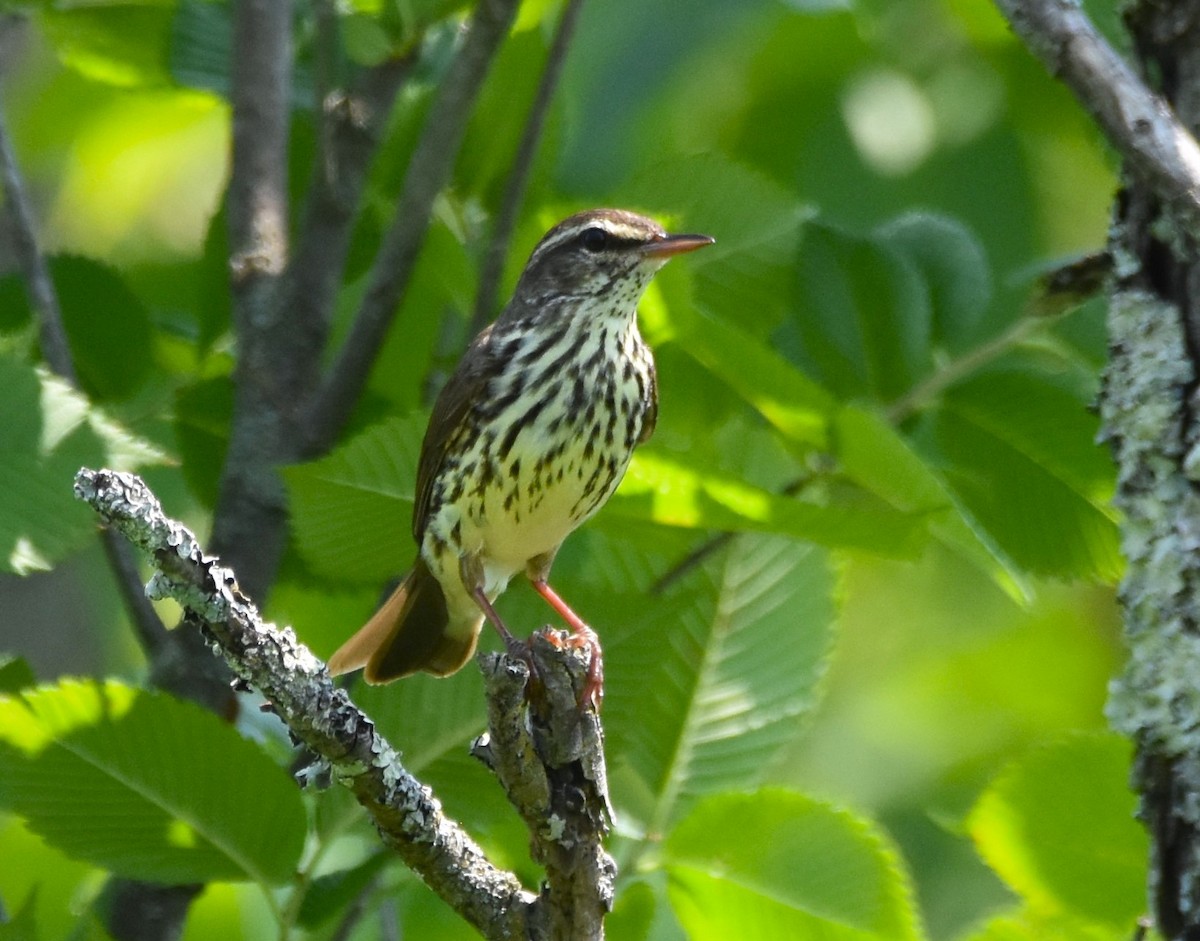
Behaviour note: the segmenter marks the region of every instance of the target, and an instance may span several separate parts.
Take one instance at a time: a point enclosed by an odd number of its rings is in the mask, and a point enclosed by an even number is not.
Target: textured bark
[[[1129,566],[1121,588],[1130,658],[1124,674],[1114,685],[1108,711],[1113,724],[1133,738],[1137,747],[1134,781],[1142,796],[1140,812],[1153,840],[1150,873],[1152,907],[1159,930],[1166,938],[1200,939],[1200,687],[1200,518],[1200,431],[1196,410],[1197,355],[1200,348],[1200,259],[1197,255],[1196,220],[1171,191],[1153,185],[1141,174],[1130,177],[1118,202],[1110,248],[1118,264],[1109,320],[1111,355],[1102,403],[1106,431],[1118,463],[1118,505],[1124,514],[1123,545]],[[1130,8],[1128,20],[1142,72],[1157,77],[1158,90],[1190,133],[1200,124],[1200,4],[1193,1],[1169,4],[1143,3]],[[1191,193],[1200,192],[1200,172],[1193,170]]]
[[[1149,891],[1158,931],[1167,939],[1200,939],[1200,628],[1200,430],[1196,402],[1200,329],[1200,260],[1195,233],[1200,230],[1200,151],[1192,134],[1200,123],[1200,2],[1143,0],[1126,11],[1137,63],[1131,68],[1103,41],[1077,5],[1061,0],[996,0],[1016,29],[1053,72],[1070,85],[1124,159],[1124,188],[1117,201],[1109,247],[1114,271],[1109,314],[1110,355],[1101,396],[1102,436],[1112,447],[1118,474],[1116,502],[1123,514],[1122,545],[1128,565],[1120,590],[1130,661],[1112,688],[1107,714],[1115,728],[1131,736],[1137,749],[1132,782],[1141,795],[1140,812],[1152,839]]]

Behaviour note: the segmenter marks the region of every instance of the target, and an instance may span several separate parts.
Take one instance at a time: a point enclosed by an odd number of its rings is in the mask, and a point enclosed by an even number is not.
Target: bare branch
[[[12,230],[16,258],[38,323],[42,356],[54,372],[74,384],[77,380],[56,292],[45,259],[39,251],[33,214],[3,117],[0,113],[0,172],[3,176],[3,191],[13,223]]]
[[[273,276],[282,271],[286,256],[288,215],[287,206],[287,144],[290,113],[291,27],[292,4],[286,0],[239,0],[235,5],[231,73],[233,120],[233,154],[229,192],[229,225],[235,295],[253,286],[260,276]]]
[[[306,210],[294,252],[281,282],[276,303],[282,315],[290,319],[304,353],[294,367],[306,375],[299,386],[309,390],[317,388],[320,353],[325,349],[336,296],[342,279],[356,215],[368,171],[399,90],[412,71],[416,55],[389,61],[366,71],[358,87],[343,93],[331,91],[320,103],[321,148],[308,193]]]
[[[1115,52],[1096,29],[1076,0],[995,0],[1013,28],[1052,73],[1068,85],[1127,162],[1130,170],[1148,184],[1195,228],[1200,225],[1200,147],[1163,98],[1151,91],[1123,58]]]
[[[291,89],[291,3],[286,0],[236,0],[231,70],[233,121],[233,155],[228,197],[232,301],[238,344],[234,413],[213,527],[213,547],[236,565],[248,589],[262,597],[272,582],[284,542],[285,499],[275,465],[290,457],[294,435],[289,424],[302,386],[304,351],[298,344],[304,333],[274,302],[277,281],[286,264],[288,221],[287,190],[287,155]]]
[[[546,118],[560,78],[582,5],[582,0],[565,0],[548,56],[515,156],[480,276],[470,334],[475,334],[489,322],[496,312],[496,294],[511,240],[525,195],[533,162],[541,140]]]
[[[411,158],[393,222],[385,236],[371,273],[368,289],[347,340],[308,415],[306,454],[317,454],[326,451],[348,419],[365,386],[374,361],[413,270],[436,197],[449,180],[473,104],[497,50],[507,34],[519,5],[518,0],[479,0],[461,46],[449,68],[430,109],[425,128]]]
[[[335,687],[325,667],[291,632],[262,622],[256,608],[238,587],[232,571],[204,553],[193,534],[178,522],[165,516],[156,498],[136,475],[83,469],[76,477],[75,492],[150,559],[158,571],[146,590],[156,597],[173,597],[203,629],[236,674],[259,689],[299,740],[328,762],[334,779],[349,788],[368,812],[384,840],[447,902],[488,938],[528,937],[526,923],[536,897],[523,889],[515,876],[493,866],[459,825],[445,816],[430,790],[409,774],[390,745],[379,735],[370,719],[352,704],[344,690]]]

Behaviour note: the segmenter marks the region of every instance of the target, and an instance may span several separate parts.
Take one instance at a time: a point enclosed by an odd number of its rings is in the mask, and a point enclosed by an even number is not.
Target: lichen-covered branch
[[[253,603],[239,590],[232,571],[204,553],[192,533],[179,523],[166,517],[154,495],[136,475],[83,469],[76,477],[76,493],[150,558],[158,572],[146,589],[152,597],[173,597],[207,633],[237,675],[261,691],[298,739],[329,763],[334,778],[351,789],[373,819],[385,843],[395,849],[422,878],[488,938],[524,938],[525,909],[535,898],[521,887],[516,877],[493,866],[462,828],[445,816],[430,791],[404,769],[397,754],[376,730],[371,720],[351,703],[344,690],[335,687],[323,663],[296,639],[292,631],[263,623]]]
[[[1133,68],[1107,43],[1076,0],[995,0],[1015,31],[1054,75],[1068,85],[1126,162],[1126,170],[1152,188],[1194,227],[1200,227],[1200,145],[1163,96],[1151,90]]]
[[[539,937],[592,940],[603,936],[603,922],[612,904],[617,867],[602,845],[613,816],[608,797],[601,724],[595,712],[579,710],[578,701],[586,681],[588,654],[581,649],[564,649],[561,636],[548,628],[531,638],[530,655],[535,679],[527,688],[530,666],[505,654],[485,654],[480,657],[488,698],[488,733],[476,741],[472,752],[494,771],[510,800],[530,830],[532,857],[546,868],[546,881],[533,918]]]
[[[1116,504],[1123,514],[1122,545],[1128,564],[1120,589],[1129,659],[1121,676],[1113,683],[1107,713],[1114,727],[1137,742],[1135,779],[1143,795],[1142,815],[1151,832],[1154,856],[1149,874],[1158,922],[1165,938],[1192,937],[1200,924],[1200,813],[1193,796],[1200,793],[1200,612],[1200,454],[1185,437],[1187,390],[1194,377],[1177,308],[1136,289],[1117,291],[1110,305],[1109,328],[1115,353],[1106,372],[1102,409],[1105,437],[1112,446],[1119,470]]]
[[[192,532],[167,516],[142,480],[133,474],[83,469],[76,476],[75,491],[109,524],[149,558],[156,571],[146,591],[153,597],[172,597],[185,609],[186,617],[214,645],[236,675],[262,692],[295,736],[329,765],[334,779],[351,790],[373,820],[383,840],[446,901],[487,938],[593,940],[603,937],[603,918],[611,906],[615,868],[602,846],[610,815],[598,716],[580,711],[577,700],[587,673],[587,655],[538,636],[530,649],[537,678],[526,705],[529,666],[507,653],[482,657],[489,698],[490,741],[475,747],[497,773],[531,831],[535,857],[546,867],[547,880],[540,895],[525,890],[514,875],[494,866],[461,827],[445,815],[430,790],[409,774],[371,722],[332,681],[325,666],[288,630],[263,623],[256,608],[239,588],[232,570],[205,554]]]

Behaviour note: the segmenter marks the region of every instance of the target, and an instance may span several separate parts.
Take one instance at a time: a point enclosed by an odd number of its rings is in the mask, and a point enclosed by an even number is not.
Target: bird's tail
[[[422,670],[442,677],[456,672],[474,653],[480,624],[471,625],[469,631],[450,630],[450,619],[443,589],[423,559],[418,556],[415,566],[369,621],[338,649],[328,661],[330,672],[337,675],[365,667],[364,678],[368,683],[382,684]]]

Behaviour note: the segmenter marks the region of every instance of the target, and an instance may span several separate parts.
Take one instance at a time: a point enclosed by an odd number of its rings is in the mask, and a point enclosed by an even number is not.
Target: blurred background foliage
[[[1046,302],[1039,275],[1104,244],[1115,166],[1086,115],[1019,45],[991,5],[973,0],[609,0],[585,4],[506,269],[507,288],[544,228],[575,208],[607,203],[648,210],[674,227],[716,235],[717,247],[665,269],[643,303],[643,331],[658,350],[662,404],[659,432],[608,509],[563,549],[555,580],[606,638],[609,684],[605,715],[623,878],[610,937],[1128,939],[1142,907],[1145,848],[1125,785],[1129,750],[1103,730],[1105,689],[1121,658],[1113,585],[1120,572],[1110,470],[1090,409],[1104,355],[1102,303]],[[98,937],[87,912],[107,868],[138,876],[109,844],[72,845],[28,796],[55,778],[32,758],[41,743],[95,721],[101,700],[125,718],[129,688],[59,685],[19,697],[31,677],[116,676],[136,687],[145,669],[86,512],[70,498],[70,475],[82,463],[138,467],[171,512],[205,533],[227,440],[233,361],[221,203],[229,167],[228,6],[196,0],[7,4],[0,16],[1,99],[61,298],[82,395],[36,369],[36,331],[11,259],[0,242],[0,480],[0,648],[21,656],[0,673],[8,732],[0,761],[32,770],[0,777],[0,900],[12,920],[0,938],[35,922],[37,938]],[[487,82],[410,287],[347,438],[329,457],[285,471],[293,521],[291,545],[264,611],[327,656],[411,558],[407,519],[423,408],[468,339],[475,278],[560,5],[527,0]],[[343,794],[309,795],[304,890],[256,887],[288,879],[276,860],[232,874],[199,854],[166,871],[211,882],[189,918],[186,939],[277,935],[274,920],[328,938],[349,902],[371,886],[379,892],[353,938],[378,936],[378,909],[412,937],[464,937],[467,929],[385,856]],[[346,74],[420,43],[420,70],[402,93],[363,198],[335,332],[346,331],[433,89],[449,58],[464,3],[351,1],[337,8]],[[482,725],[479,682],[470,668],[448,682],[419,679],[354,695],[500,862],[535,880],[518,826],[464,746]],[[299,10],[291,178],[299,197],[315,156],[312,9]],[[524,587],[513,586],[502,608],[530,628],[546,619]],[[721,529],[742,532],[665,586],[658,582]],[[280,732],[266,724],[244,730],[285,763]],[[195,751],[221,762],[220,733],[209,729]]]

